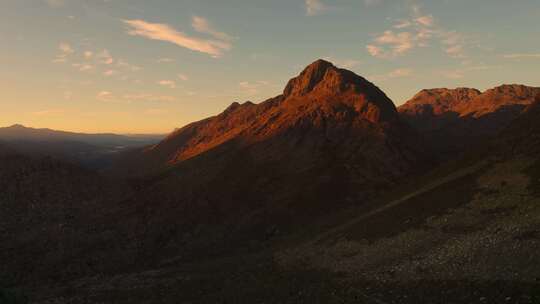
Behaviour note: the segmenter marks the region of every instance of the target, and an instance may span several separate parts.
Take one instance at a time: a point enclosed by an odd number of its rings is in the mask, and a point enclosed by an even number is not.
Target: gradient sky
[[[162,133],[220,112],[232,102],[249,100],[259,102],[280,93],[288,80],[315,59],[324,58],[364,76],[379,86],[399,105],[424,88],[470,86],[482,90],[505,83],[519,83],[540,87],[540,0],[228,0],[0,0],[0,126],[22,123],[29,126],[88,132]]]

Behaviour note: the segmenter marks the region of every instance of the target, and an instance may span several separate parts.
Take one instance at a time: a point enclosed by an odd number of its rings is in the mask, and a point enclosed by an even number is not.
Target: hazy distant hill
[[[81,163],[93,167],[101,167],[108,163],[111,156],[118,152],[154,144],[163,139],[164,135],[129,135],[103,134],[89,134],[59,131],[48,129],[38,129],[25,127],[21,125],[15,125],[8,127],[0,128],[0,142],[4,142],[8,146],[24,154],[32,156],[50,156],[58,158]]]

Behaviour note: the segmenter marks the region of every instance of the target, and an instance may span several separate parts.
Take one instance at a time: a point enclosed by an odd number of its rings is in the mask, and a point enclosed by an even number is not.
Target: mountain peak
[[[323,81],[328,70],[337,70],[337,68],[331,63],[325,60],[319,59],[306,67],[300,74],[299,76],[290,80],[286,87],[284,91],[284,96],[293,96],[291,95],[301,96],[306,94],[310,92],[322,81]]]

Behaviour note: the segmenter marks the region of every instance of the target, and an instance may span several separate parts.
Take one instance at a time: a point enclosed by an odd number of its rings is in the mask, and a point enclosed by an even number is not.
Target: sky
[[[323,58],[343,68],[349,69],[375,83],[399,106],[421,89],[439,87],[473,87],[483,90],[510,82],[540,87],[540,0],[225,0],[0,0],[0,127],[16,124],[82,132],[164,133],[220,112],[233,102],[260,102],[281,93],[287,81],[316,59]]]

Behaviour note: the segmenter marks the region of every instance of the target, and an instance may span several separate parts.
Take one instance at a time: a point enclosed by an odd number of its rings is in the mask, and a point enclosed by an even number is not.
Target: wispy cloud
[[[332,62],[339,67],[341,67],[347,69],[351,69],[356,67],[360,65],[362,62],[358,60],[352,59],[342,59],[336,58],[332,56],[328,56],[323,58],[325,60]]]
[[[516,59],[535,58],[540,58],[540,53],[516,53],[514,54],[507,54],[503,55],[504,58],[509,59]]]
[[[306,14],[308,16],[313,16],[318,15],[322,13],[327,10],[328,10],[328,6],[323,3],[319,0],[305,0]]]
[[[175,60],[170,58],[160,58],[155,61],[158,63],[170,63],[175,62]]]
[[[183,81],[185,81],[189,80],[189,77],[187,75],[180,73],[179,75],[178,73],[178,78]]]
[[[393,26],[391,30],[387,30],[380,34],[376,35],[372,42],[366,46],[368,53],[375,57],[385,59],[395,58],[404,55],[417,48],[422,47],[427,47],[434,41],[443,46],[445,53],[451,57],[456,58],[465,58],[465,38],[458,32],[446,30],[437,25],[434,16],[430,14],[424,14],[419,6],[414,5],[410,7],[412,14],[411,18],[398,20]]]
[[[100,101],[109,103],[130,104],[134,102],[172,102],[176,101],[176,97],[165,95],[156,95],[148,93],[124,94],[115,94],[109,91],[102,91],[97,93],[96,98]]]
[[[459,79],[464,78],[467,74],[468,73],[476,71],[483,71],[500,68],[500,66],[479,65],[475,65],[473,66],[466,66],[462,68],[450,70],[441,71],[439,74],[444,77],[450,79]]]
[[[157,84],[161,86],[167,87],[171,89],[177,88],[176,87],[176,82],[172,80],[162,80],[157,82]]]
[[[109,65],[114,63],[114,59],[110,53],[107,49],[104,49],[96,55],[97,59],[103,64]]]
[[[93,65],[89,64],[73,63],[72,66],[78,70],[82,72],[85,72],[94,70],[96,68]]]
[[[72,55],[75,51],[69,43],[63,42],[61,43],[60,43],[58,47],[59,53],[53,61],[53,62],[58,63],[62,63],[66,62],[68,57]]]
[[[389,30],[379,36],[375,38],[374,43],[367,46],[368,52],[373,56],[383,58],[395,57],[403,54],[414,48],[416,43],[415,38],[412,33],[408,32],[401,32],[397,33],[393,31]]]
[[[211,55],[213,57],[218,57],[222,56],[224,52],[230,50],[232,47],[230,41],[221,39],[205,39],[188,35],[166,24],[152,23],[142,20],[124,20],[124,23],[128,25],[128,34],[135,36],[139,36],[154,40],[165,41],[195,51]],[[197,24],[200,28],[198,29],[204,29],[204,26]],[[217,31],[213,34],[225,34]],[[210,28],[206,28],[207,31]]]
[[[262,87],[268,86],[271,84],[267,81],[263,80],[253,82],[245,81],[239,83],[239,87],[242,94],[249,96],[254,96],[259,94]]]
[[[63,109],[48,109],[46,110],[38,111],[30,113],[32,114],[32,115],[41,117],[48,116],[55,116],[65,114],[66,111]]]
[[[104,72],[103,73],[104,76],[109,77],[117,74],[119,72],[115,70],[107,70]]]
[[[202,17],[198,16],[194,16],[193,18],[192,16],[192,27],[198,32],[208,34],[216,39],[224,41],[232,41],[233,39],[231,36],[226,33],[220,31],[215,29],[211,23],[206,19]]]
[[[384,81],[392,79],[409,77],[414,75],[414,70],[409,68],[400,68],[391,71],[385,74],[377,75],[373,75],[369,77],[370,79],[380,81]]]

